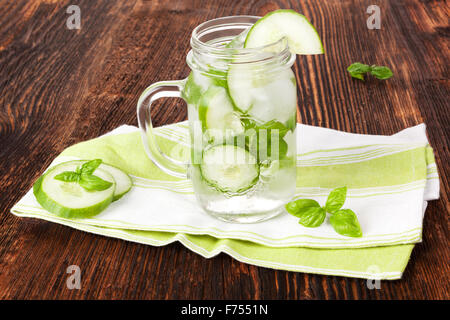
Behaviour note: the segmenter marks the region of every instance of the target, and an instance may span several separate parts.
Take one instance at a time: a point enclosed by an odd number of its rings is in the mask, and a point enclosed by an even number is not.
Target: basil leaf
[[[347,187],[341,187],[335,189],[331,191],[327,199],[325,207],[326,211],[330,213],[333,213],[338,210],[342,207],[346,199]]]
[[[94,159],[96,160],[92,160],[85,163],[81,166],[81,174],[84,175],[92,175],[102,162],[102,160],[100,159]]]
[[[364,77],[362,73],[350,72],[351,77],[362,80],[364,81]]]
[[[292,215],[293,215],[300,218],[302,213],[303,212],[310,208],[320,208],[320,206],[318,202],[314,200],[310,199],[297,199],[299,200],[292,201],[285,205],[286,210]]]
[[[336,232],[342,235],[350,237],[362,237],[362,231],[360,226],[356,214],[352,210],[348,209],[343,209],[336,212],[330,216],[330,222]]]
[[[372,69],[368,65],[357,62],[352,64],[347,68],[347,70],[352,77],[355,78],[359,79],[364,81],[364,74],[370,71]]]
[[[244,126],[245,130],[253,129],[256,128],[256,125],[254,121],[250,119],[245,117],[241,117],[241,124]]]
[[[226,89],[228,88],[227,77],[227,72],[220,70],[216,69],[215,70],[213,66],[209,65],[208,64],[209,70],[206,71],[208,72],[202,73],[202,74],[208,77],[212,80],[213,84],[217,86],[223,87]]]
[[[369,72],[371,68],[366,64],[363,64],[359,62],[355,62],[348,67],[347,70],[350,73],[358,73],[363,74]]]
[[[382,80],[387,79],[392,77],[393,75],[392,71],[387,67],[383,66],[378,66],[372,65],[371,68],[370,73],[375,77]]]
[[[299,223],[306,227],[310,227],[312,228],[320,226],[324,221],[326,216],[326,210],[321,207],[309,207],[299,212]]]
[[[68,182],[77,182],[80,176],[79,175],[77,172],[69,171],[65,171],[55,176],[54,179],[61,181]]]
[[[258,130],[264,129],[267,130],[267,137],[270,137],[271,135],[271,130],[278,130],[278,136],[281,138],[283,138],[289,130],[289,128],[285,126],[285,125],[278,121],[272,120],[269,121],[265,123],[260,126],[258,126]]]
[[[81,186],[88,191],[100,191],[105,190],[111,187],[112,183],[108,181],[106,181],[99,177],[94,175],[89,175],[83,174],[82,176],[81,174],[81,178],[78,183]]]
[[[283,138],[289,130],[285,125],[278,121],[272,120],[254,128],[257,135],[253,135],[250,139],[251,150],[257,151],[256,155],[260,163],[269,160],[271,161],[276,160],[280,160],[284,158],[287,154],[288,146],[286,142]],[[272,138],[274,141],[278,141],[278,150],[272,150]]]
[[[291,117],[290,117],[286,123],[286,125],[287,129],[292,131],[293,133],[296,128],[297,122],[297,116],[296,114]]]
[[[202,90],[201,86],[197,85],[195,82],[193,72],[191,72],[188,77],[183,90],[181,94],[188,104],[196,104],[200,101],[202,94]]]
[[[384,66],[379,66],[375,65],[369,66],[368,65],[357,62],[352,64],[347,68],[347,70],[352,77],[355,78],[359,79],[364,81],[364,75],[368,72],[369,72],[375,77],[382,80],[390,78],[393,74],[392,72],[388,67]]]

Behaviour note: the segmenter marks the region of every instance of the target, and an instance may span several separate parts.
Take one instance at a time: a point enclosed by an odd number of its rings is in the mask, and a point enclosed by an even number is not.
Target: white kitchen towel
[[[69,147],[55,159],[51,166],[68,160],[99,158],[124,170],[132,176],[134,188],[120,200],[111,204],[104,212],[90,219],[67,220],[53,215],[40,207],[31,190],[11,209],[12,213],[24,217],[34,217],[65,224],[73,224],[120,229],[167,232],[182,234],[207,235],[220,239],[233,239],[246,240],[269,247],[352,248],[357,248],[415,243],[422,240],[422,224],[427,201],[439,198],[439,179],[432,150],[428,143],[425,124],[409,128],[391,136],[352,134],[329,129],[297,124],[297,198],[312,198],[324,205],[328,194],[333,188],[347,186],[348,194],[344,207],[352,209],[357,215],[363,232],[363,238],[349,238],[336,233],[327,220],[319,228],[307,228],[297,223],[299,219],[286,213],[267,221],[253,224],[233,224],[220,221],[204,213],[196,201],[190,181],[169,176],[156,167],[145,155],[137,127],[121,126],[104,136]],[[189,154],[189,137],[187,121],[154,129],[161,148],[173,157],[185,160]]]

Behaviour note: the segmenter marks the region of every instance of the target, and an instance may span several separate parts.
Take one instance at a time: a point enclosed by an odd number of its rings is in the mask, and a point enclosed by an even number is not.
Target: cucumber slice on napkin
[[[132,181],[129,175],[123,171],[116,167],[112,165],[104,163],[101,163],[98,168],[107,172],[112,176],[116,184],[116,188],[115,188],[113,201],[119,200],[121,198],[127,193],[131,190],[132,185]],[[80,166],[89,160],[74,160],[64,163],[72,163]]]
[[[49,170],[34,183],[33,192],[37,200],[41,206],[50,212],[64,218],[86,218],[94,216],[98,214],[102,211],[113,201],[116,184],[112,175],[102,169],[98,168],[92,174],[112,184],[106,189],[98,191],[88,191],[79,184],[75,182],[67,182],[55,179],[58,174],[69,171],[75,172],[80,166],[80,161],[70,161],[57,165]]]
[[[114,193],[113,201],[119,200],[121,198],[127,193],[129,192],[132,186],[132,181],[129,175],[124,172],[118,168],[108,164],[102,163],[99,167],[99,169],[103,170],[109,173],[113,178],[116,183],[116,187]]]

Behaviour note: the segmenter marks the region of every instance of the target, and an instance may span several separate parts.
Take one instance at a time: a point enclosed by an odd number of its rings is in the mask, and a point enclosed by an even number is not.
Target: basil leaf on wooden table
[[[391,70],[387,67],[383,66],[377,66],[373,65],[371,68],[370,73],[375,77],[382,80],[390,78],[393,74]]]
[[[376,78],[381,80],[390,79],[393,75],[391,69],[385,66],[369,65],[357,62],[350,65],[347,69],[351,77],[364,81],[364,75],[369,73]]]
[[[347,68],[347,70],[350,74],[353,77],[364,81],[364,74],[370,71],[370,67],[368,65],[357,62],[355,63],[354,63]]]

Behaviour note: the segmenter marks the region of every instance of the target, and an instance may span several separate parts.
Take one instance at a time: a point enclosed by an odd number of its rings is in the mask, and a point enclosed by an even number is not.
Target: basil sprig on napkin
[[[76,171],[65,171],[55,176],[54,179],[66,182],[73,182],[77,183],[87,191],[102,191],[107,189],[111,187],[112,183],[101,178],[97,176],[93,175],[94,171],[99,167],[102,162],[101,158],[86,162],[82,166],[77,168]]]
[[[362,237],[362,232],[356,215],[351,209],[341,209],[345,202],[347,191],[347,187],[340,187],[331,191],[327,199],[325,206],[321,207],[319,203],[312,199],[300,199],[290,202],[285,206],[287,211],[292,215],[299,218],[299,223],[306,227],[318,227],[323,223],[328,212],[330,215],[330,223],[336,232],[342,235],[350,237]]]

